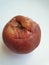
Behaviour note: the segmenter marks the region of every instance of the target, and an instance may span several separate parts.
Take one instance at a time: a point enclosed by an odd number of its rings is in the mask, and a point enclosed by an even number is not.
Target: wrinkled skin
[[[3,40],[6,46],[9,48],[13,51],[17,53],[28,53],[32,51],[39,45],[41,36],[41,32],[38,24],[33,21],[32,19],[19,15],[20,16],[16,16],[9,21],[6,25],[3,30],[3,34],[2,37],[3,35]]]

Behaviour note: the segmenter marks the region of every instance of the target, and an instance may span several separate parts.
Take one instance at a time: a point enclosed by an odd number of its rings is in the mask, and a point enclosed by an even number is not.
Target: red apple
[[[39,25],[31,19],[27,17],[19,15],[17,16],[16,16],[9,21],[6,25],[3,30],[3,34],[2,37],[3,35],[3,40],[6,46],[14,52],[19,53],[28,53],[32,51],[39,45],[41,36],[41,31]]]

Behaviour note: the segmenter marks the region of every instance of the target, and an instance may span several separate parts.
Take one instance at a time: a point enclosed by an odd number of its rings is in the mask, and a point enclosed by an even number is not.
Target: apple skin
[[[3,30],[3,35],[2,33],[3,40],[6,46],[11,50],[16,53],[20,53],[23,54],[28,53],[32,51],[39,45],[41,37],[41,31],[39,25],[30,18],[20,15],[13,17],[5,26]]]

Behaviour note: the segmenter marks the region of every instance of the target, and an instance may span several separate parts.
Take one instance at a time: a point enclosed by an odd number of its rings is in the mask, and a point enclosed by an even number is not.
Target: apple
[[[28,53],[32,51],[37,47],[38,47],[39,43],[40,43],[41,35],[41,31],[39,25],[34,21],[30,18],[20,15],[13,17],[5,26],[3,30],[2,36],[3,38],[3,40],[6,46],[11,50],[16,53],[19,53],[23,54]]]

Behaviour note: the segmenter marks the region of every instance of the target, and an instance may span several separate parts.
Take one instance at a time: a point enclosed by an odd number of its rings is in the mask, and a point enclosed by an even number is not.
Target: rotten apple
[[[41,36],[41,31],[39,25],[30,18],[20,15],[13,17],[5,26],[3,30],[3,35],[2,33],[3,40],[6,46],[14,52],[19,53],[28,53],[32,51],[39,45]]]

